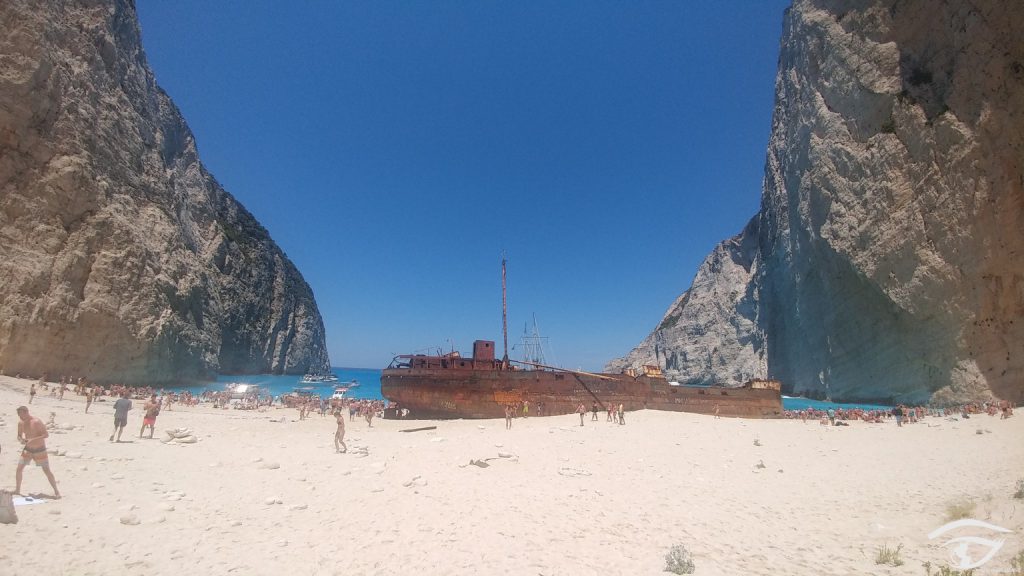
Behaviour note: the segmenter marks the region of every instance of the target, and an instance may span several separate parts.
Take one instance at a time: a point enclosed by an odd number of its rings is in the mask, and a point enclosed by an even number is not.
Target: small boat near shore
[[[241,383],[229,383],[224,386],[230,400],[234,400],[250,398],[256,398],[265,395],[265,392],[261,386],[253,384]]]
[[[339,382],[339,378],[333,374],[330,373],[326,374],[305,374],[299,383],[306,384],[331,383]]]

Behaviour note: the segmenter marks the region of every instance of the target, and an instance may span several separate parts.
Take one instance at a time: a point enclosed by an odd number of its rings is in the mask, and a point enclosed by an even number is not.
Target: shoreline
[[[200,441],[192,445],[137,439],[142,405],[136,400],[121,444],[109,443],[113,402],[94,403],[86,415],[82,398],[66,392],[63,402],[39,393],[29,408],[34,416],[68,426],[46,440],[63,500],[17,508],[20,524],[0,526],[8,545],[0,553],[1,573],[177,574],[186,567],[205,573],[280,574],[464,574],[528,572],[546,574],[661,574],[669,547],[682,543],[693,555],[698,574],[921,574],[923,561],[938,567],[949,556],[946,548],[926,535],[944,524],[947,505],[971,498],[976,518],[1012,530],[1001,552],[975,574],[996,574],[1024,544],[1024,506],[1012,496],[1016,481],[1024,477],[1024,419],[981,416],[968,420],[932,418],[899,429],[893,422],[832,427],[792,420],[746,420],[657,411],[633,411],[624,426],[572,416],[516,418],[508,431],[503,420],[402,420],[346,421],[348,454],[333,453],[334,420],[314,415],[300,422],[297,411],[275,407],[264,412],[176,406],[157,417],[157,439],[173,428],[190,428]],[[0,376],[0,487],[14,487],[16,407],[27,403],[30,381]],[[876,549],[902,545],[903,567],[875,565]],[[50,492],[42,471],[31,465],[25,469],[24,492]],[[45,554],[15,552],[42,549]]]

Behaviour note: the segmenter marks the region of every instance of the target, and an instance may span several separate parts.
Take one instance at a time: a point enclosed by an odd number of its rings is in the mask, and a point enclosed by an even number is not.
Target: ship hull
[[[553,415],[574,413],[581,402],[589,411],[596,402],[601,411],[622,404],[625,411],[649,409],[709,414],[717,413],[722,416],[752,418],[777,418],[782,416],[781,392],[777,389],[673,386],[661,377],[604,374],[600,375],[542,370],[474,370],[399,368],[389,368],[382,371],[381,388],[383,396],[409,412],[408,417],[421,419],[446,418],[499,418],[504,416],[506,404],[514,404],[520,411],[524,401],[528,403],[530,415]]]

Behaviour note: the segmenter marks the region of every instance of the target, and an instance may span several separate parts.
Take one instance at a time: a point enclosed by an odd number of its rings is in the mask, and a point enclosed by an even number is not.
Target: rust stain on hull
[[[660,375],[592,374],[565,371],[523,370],[502,367],[502,363],[482,361],[481,366],[469,359],[459,359],[465,365],[461,368],[447,367],[392,367],[382,371],[381,384],[384,397],[409,410],[411,418],[502,418],[506,404],[521,406],[524,401],[530,403],[530,415],[538,415],[541,405],[544,415],[571,414],[582,403],[589,411],[595,402],[603,412],[608,407],[617,408],[621,403],[626,411],[649,409],[709,414],[717,413],[724,417],[773,418],[782,417],[781,389],[777,382],[758,381],[736,388],[674,386]],[[444,357],[413,357],[422,360],[421,365],[428,366]]]

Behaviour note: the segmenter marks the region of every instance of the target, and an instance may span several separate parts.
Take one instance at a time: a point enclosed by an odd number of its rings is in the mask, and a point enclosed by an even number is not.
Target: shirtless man
[[[160,411],[160,403],[157,399],[157,395],[153,393],[144,405],[144,417],[142,427],[140,430],[139,438],[142,438],[144,430],[149,426],[150,432],[148,438],[153,438],[156,419]]]
[[[580,420],[580,427],[584,426],[584,416],[586,412],[585,404],[580,403],[577,408],[576,412],[579,414]]]
[[[54,498],[61,498],[54,476],[50,470],[45,442],[48,432],[42,421],[30,415],[26,406],[17,407],[17,413],[20,420],[18,424],[17,433],[18,441],[23,444],[23,448],[20,460],[16,470],[16,486],[15,493],[20,495],[24,467],[31,461],[35,462],[37,466],[41,467],[54,491]]]
[[[336,410],[334,414],[337,424],[337,429],[335,434],[334,441],[336,448],[336,453],[342,453],[347,452],[347,447],[343,441],[345,433],[345,424],[344,413],[340,410]]]
[[[88,387],[86,394],[86,400],[85,413],[88,413],[89,408],[94,400],[94,391],[93,387]]]
[[[511,404],[505,404],[505,411],[506,429],[511,429],[514,410]]]

